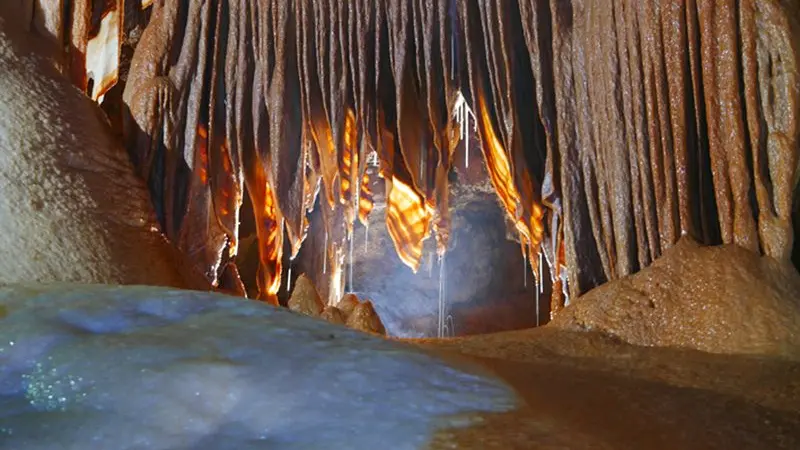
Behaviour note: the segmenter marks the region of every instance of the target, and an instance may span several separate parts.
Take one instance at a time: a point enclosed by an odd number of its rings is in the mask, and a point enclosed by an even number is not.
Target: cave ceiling
[[[149,186],[165,234],[216,284],[229,269],[238,250],[242,204],[251,202],[259,248],[258,297],[274,303],[281,281],[283,259],[297,255],[307,233],[311,209],[320,208],[325,231],[326,257],[335,265],[357,220],[366,224],[373,206],[371,175],[385,183],[384,219],[398,255],[413,271],[419,268],[424,241],[433,235],[439,255],[446,252],[450,230],[450,175],[456,151],[464,151],[466,131],[476,130],[484,163],[497,197],[531,262],[549,261],[554,285],[569,284],[563,291],[576,296],[598,285],[643,269],[686,234],[704,244],[731,243],[782,260],[790,260],[794,246],[793,214],[798,180],[800,5],[790,0],[348,0],[49,1],[37,0],[31,27],[65,45],[64,71],[95,100],[116,105],[125,144]]]

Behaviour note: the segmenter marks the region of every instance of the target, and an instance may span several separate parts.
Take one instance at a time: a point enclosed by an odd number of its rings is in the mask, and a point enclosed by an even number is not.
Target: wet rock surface
[[[474,423],[477,412],[510,410],[517,404],[516,394],[501,381],[474,367],[455,366],[413,347],[333,325],[255,301],[209,293],[140,286],[57,285],[32,285],[0,285],[0,303],[9,313],[0,323],[0,448],[18,450],[66,449],[118,450],[128,448],[169,449],[340,449],[367,450],[387,446],[399,449],[422,449],[438,429]],[[352,424],[369,424],[354,432]]]
[[[535,441],[535,448],[550,449],[738,449],[795,449],[800,443],[800,366],[797,361],[761,356],[711,354],[693,350],[634,346],[595,332],[572,332],[548,326],[535,329],[442,340],[414,341],[446,358],[476,360],[516,389],[527,404],[511,413],[487,415],[479,426],[439,433],[433,448],[529,449]]]
[[[597,331],[636,345],[691,348],[716,353],[776,355],[800,359],[800,275],[792,265],[766,257],[760,257],[737,246],[703,247],[688,239],[683,239],[649,267],[634,275],[608,283],[591,291],[563,310],[549,326],[572,330]]]

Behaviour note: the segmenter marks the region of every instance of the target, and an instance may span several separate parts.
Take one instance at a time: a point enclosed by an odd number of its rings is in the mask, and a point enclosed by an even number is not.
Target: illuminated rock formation
[[[351,328],[373,334],[386,335],[386,330],[371,301],[367,300],[361,301],[358,297],[351,293],[346,294],[336,306],[330,305],[324,305],[316,288],[308,276],[303,273],[297,280],[287,305],[290,310],[310,316],[317,317],[335,324],[345,325]]]
[[[349,9],[335,1],[299,1],[201,2],[188,9],[186,25],[162,19],[178,15],[178,2],[157,8],[140,46],[156,40],[167,55],[191,42],[178,59],[160,62],[161,71],[185,77],[174,81],[175,96],[195,109],[172,112],[179,121],[173,134],[190,136],[170,145],[196,173],[202,163],[191,135],[197,124],[214,124],[215,150],[228,140],[231,154],[264,166],[264,178],[250,177],[252,184],[273,186],[277,216],[260,226],[270,236],[285,225],[294,249],[304,236],[302,214],[310,207],[303,182],[309,170],[320,174],[326,207],[341,208],[347,229],[354,219],[368,149],[376,150],[387,189],[387,219],[395,245],[404,262],[416,270],[421,257],[421,245],[435,222],[445,234],[444,194],[457,125],[451,114],[459,89],[474,107],[485,160],[498,195],[532,258],[542,249],[558,283],[568,279],[572,295],[644,268],[686,233],[705,243],[732,243],[785,260],[792,250],[791,208],[797,176],[797,6],[773,1],[700,1],[663,7],[655,2],[611,1],[561,2],[527,1],[514,5],[497,1],[420,3],[355,1]],[[274,285],[281,251],[278,241],[263,246],[262,290]],[[208,222],[212,209],[187,209],[172,213],[185,230],[195,221]],[[142,95],[129,83],[129,103]],[[235,226],[220,227],[233,243]],[[206,187],[209,198],[220,195],[213,184]]]
[[[124,112],[120,84],[101,99],[112,126],[80,91],[69,87],[46,53],[47,37],[7,33],[13,24],[6,14],[10,1],[0,4],[0,243],[7,254],[0,265],[0,448],[117,448],[126,444],[165,448],[453,448],[800,448],[797,273],[787,262],[792,241],[787,210],[796,189],[796,2],[736,1],[670,2],[597,1],[476,2],[158,1],[130,75],[124,58],[137,38],[131,33],[123,39],[118,79],[129,89]],[[289,282],[310,259],[327,305],[314,294],[309,310],[329,321],[381,333],[375,305],[351,295],[339,303],[345,284],[353,291],[352,245],[363,224],[388,210],[393,194],[395,213],[384,227],[382,259],[419,268],[419,280],[437,266],[465,291],[473,290],[472,267],[488,268],[479,275],[506,284],[520,257],[503,224],[516,236],[539,281],[548,276],[542,258],[553,264],[554,293],[553,311],[562,305],[557,293],[579,292],[611,280],[564,308],[551,327],[422,343],[442,358],[263,304],[212,294],[137,286],[39,285],[51,281],[168,284],[191,288],[156,222],[221,291],[243,293],[235,258],[248,247],[258,253],[247,288],[263,301],[285,304]],[[487,179],[474,189],[500,196],[490,238],[474,244],[482,230],[463,220],[471,170],[455,170],[474,130],[481,139]],[[112,133],[123,125],[139,172],[147,178],[156,210]],[[62,16],[40,0],[32,20],[48,24]],[[406,303],[411,289],[395,280],[389,302]],[[732,242],[719,248],[676,242],[684,231],[704,243]],[[495,262],[497,252],[517,257],[514,266]],[[486,326],[486,309],[468,317]],[[375,64],[382,76],[352,68]],[[462,360],[487,370],[462,368]]]
[[[462,127],[476,126],[490,178],[535,274],[542,259],[550,265],[554,313],[571,297],[647,267],[684,234],[704,244],[732,244],[785,261],[795,249],[792,215],[798,178],[798,140],[800,23],[797,2],[774,0],[696,0],[669,3],[632,0],[417,1],[387,0],[208,0],[153,2],[149,25],[139,41],[125,87],[126,143],[152,190],[157,212],[167,234],[215,284],[238,250],[239,209],[246,196],[252,202],[259,242],[258,298],[275,303],[283,275],[284,239],[291,257],[297,255],[310,225],[306,216],[321,189],[325,242],[325,272],[335,299],[341,294],[345,278],[341,265],[356,216],[365,223],[370,207],[359,195],[373,153],[386,187],[385,218],[397,253],[413,271],[419,268],[425,240],[435,231],[439,255],[445,253],[450,233],[449,174]],[[92,13],[92,32],[82,32],[86,15],[77,2],[70,27],[34,16],[59,39],[80,34],[76,48],[97,49],[103,73],[115,74],[114,49],[127,40],[102,27],[133,28],[127,19],[141,23],[145,15]],[[463,104],[473,107],[474,121],[464,125]],[[43,11],[54,11],[53,2],[39,0]],[[87,65],[73,63],[72,71],[85,74]],[[105,43],[89,47],[89,35]]]
[[[126,3],[135,3],[122,0],[99,1],[83,0],[74,0],[66,4],[62,1],[42,0],[10,0],[2,6],[12,10],[15,17],[21,19],[18,24],[48,41],[56,49],[63,50],[63,54],[56,56],[59,68],[70,77],[73,83],[95,101],[102,102],[103,96],[119,81],[122,46],[128,31],[125,26]],[[132,14],[127,23],[135,24],[142,18],[137,14]],[[137,10],[144,7],[139,4]]]

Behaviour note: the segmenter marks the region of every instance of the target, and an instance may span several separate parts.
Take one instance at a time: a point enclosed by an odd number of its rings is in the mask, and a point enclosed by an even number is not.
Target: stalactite
[[[321,188],[330,296],[341,292],[343,240],[357,218],[365,225],[373,204],[366,158],[374,150],[379,162],[378,174],[386,184],[386,223],[399,256],[414,271],[419,267],[423,242],[433,231],[440,256],[447,250],[449,231],[449,176],[454,151],[464,132],[462,102],[474,108],[480,147],[499,200],[528,249],[531,264],[539,253],[549,262],[553,295],[550,311],[555,314],[565,302],[610,279],[622,277],[648,266],[684,234],[709,244],[729,242],[785,260],[794,247],[792,216],[798,179],[798,7],[785,0],[690,0],[683,2],[620,0],[536,0],[504,1],[400,0],[339,2],[332,0],[205,0],[200,2],[155,4],[152,18],[135,54],[124,97],[130,112],[125,127],[127,146],[150,185],[166,234],[194,256],[212,281],[225,269],[223,249],[236,253],[238,214],[245,185],[257,216],[262,266],[258,283],[263,297],[272,300],[279,282],[284,227],[294,256],[305,238],[309,213]],[[77,1],[70,37],[86,25]]]
[[[266,104],[268,109],[271,173],[271,177],[279,209],[284,220],[293,255],[299,250],[304,235],[303,224],[305,215],[304,200],[306,146],[303,141],[303,132],[302,112],[300,106],[300,93],[295,32],[296,28],[294,2],[284,0],[274,3],[272,10],[271,30],[260,30],[273,35],[274,66],[269,84]]]
[[[369,220],[369,216],[374,206],[374,202],[372,190],[370,186],[370,175],[365,171],[361,180],[361,184],[358,207],[358,218],[362,225],[368,228]]]

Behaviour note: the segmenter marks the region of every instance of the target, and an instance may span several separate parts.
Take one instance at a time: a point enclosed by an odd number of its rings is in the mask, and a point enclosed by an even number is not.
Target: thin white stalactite
[[[470,135],[469,130],[469,126],[472,121],[473,131],[477,131],[477,119],[474,113],[466,101],[462,93],[459,91],[455,102],[453,116],[459,125],[460,140],[465,140],[465,167],[469,169],[469,139]]]
[[[445,336],[446,320],[446,294],[445,261],[446,261],[445,254],[442,254],[439,258],[439,267],[440,271],[439,276],[439,287],[438,310],[438,318],[437,335],[440,339]]]
[[[460,122],[460,140],[465,141],[467,136],[467,124],[466,123],[468,119],[467,114],[462,102],[461,109],[460,107],[461,113]],[[469,169],[469,160],[468,151],[466,148],[467,143],[465,142],[465,164],[465,168]]]
[[[465,168],[469,168],[470,155],[469,150],[469,144],[470,142],[468,130],[465,126],[465,133],[464,137],[465,145]],[[467,116],[465,120],[467,126],[468,128],[469,122],[469,116]]]
[[[444,333],[445,337],[455,337],[455,329],[453,316],[449,313],[446,318],[445,324],[444,327]]]
[[[568,274],[567,267],[562,265],[560,269],[560,275],[562,283],[562,293],[564,297],[564,307],[569,306],[570,302],[570,297],[568,291]]]
[[[542,280],[543,276],[543,257],[542,253],[543,253],[541,248],[540,247],[538,253],[539,259],[538,270],[539,274],[538,277],[541,281]],[[541,282],[539,287],[540,293],[543,293],[543,283]]]
[[[538,288],[539,284],[539,282],[537,279],[536,284],[535,299],[536,321],[537,328],[540,324],[540,313],[539,308],[540,296]]]
[[[427,152],[420,152],[419,170],[419,174],[420,184],[426,182],[425,175],[425,161],[424,156]]]
[[[346,280],[342,269],[345,259],[344,249],[338,244],[334,246],[336,249],[333,256],[334,260],[334,264],[330,278],[329,300],[329,304],[333,305],[339,302],[342,297],[342,291],[345,287]]]
[[[538,270],[532,267],[532,271],[534,276],[535,282],[535,302],[536,324],[537,328],[540,324],[540,313],[539,309],[540,297],[541,274],[540,271],[541,267],[538,267]],[[539,259],[539,265],[541,265],[541,259]]]
[[[360,208],[361,183],[358,179],[355,185],[353,200],[354,216],[351,226],[350,237],[349,260],[349,278],[350,292],[354,292],[353,281],[353,252],[355,236],[355,228]],[[352,170],[356,170],[356,175],[358,172],[358,164],[361,162],[356,159],[355,169],[351,168]],[[352,157],[350,161],[354,161]],[[358,176],[356,176],[357,180]]]
[[[523,263],[524,283],[524,287],[527,288],[527,276],[528,266],[527,257],[527,253],[523,248]]]
[[[460,129],[459,127],[460,136],[460,140],[464,140],[466,136],[466,128],[465,124],[466,118],[466,112],[463,107],[463,104],[464,100],[462,100],[461,103],[459,110],[460,112],[459,121]]]
[[[324,244],[323,249],[324,253],[323,264],[323,274],[327,274],[327,270],[328,248],[328,234],[326,230],[324,237]]]
[[[348,282],[349,288],[348,292],[354,292],[353,285],[353,259],[354,237],[354,232],[351,230],[349,238],[348,273]],[[355,224],[352,225],[355,226]]]

